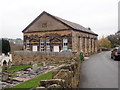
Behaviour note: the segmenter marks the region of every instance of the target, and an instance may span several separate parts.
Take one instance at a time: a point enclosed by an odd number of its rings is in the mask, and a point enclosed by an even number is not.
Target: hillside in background
[[[9,41],[11,49],[11,52],[16,51],[23,50],[23,40],[20,38],[15,39],[3,38]]]

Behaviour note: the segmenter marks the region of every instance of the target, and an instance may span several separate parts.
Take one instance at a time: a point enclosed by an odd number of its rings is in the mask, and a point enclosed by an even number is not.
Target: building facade
[[[36,51],[45,52],[60,52],[61,50],[65,50],[70,49],[74,51],[77,51],[78,53],[82,51],[86,54],[91,54],[97,52],[97,37],[98,35],[93,32],[92,32],[90,28],[86,28],[78,24],[68,21],[52,15],[44,11],[31,23],[21,32],[23,32],[24,40],[24,50]]]

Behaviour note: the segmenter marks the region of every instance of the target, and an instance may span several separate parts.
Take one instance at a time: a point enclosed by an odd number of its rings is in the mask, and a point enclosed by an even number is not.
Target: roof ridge
[[[52,16],[66,24],[76,30],[82,31],[92,34],[99,36],[98,35],[94,33],[94,32],[83,26],[79,24],[69,21],[65,19],[63,19],[57,16],[52,15]],[[77,28],[74,27],[77,26],[81,27],[81,29]],[[71,24],[72,24],[72,25],[71,26]],[[84,29],[84,30],[83,31],[83,29]]]
[[[70,21],[67,20],[56,16],[55,17],[59,19],[59,18],[68,22],[75,24],[82,26],[82,27],[87,29],[87,28],[77,23]]]
[[[62,23],[71,28],[74,30],[75,30],[87,33],[95,35],[99,36],[98,35],[94,33],[94,32],[83,26],[79,24],[66,20],[56,16],[50,14],[45,11],[43,11],[40,15],[27,26],[22,32],[26,31],[29,27],[37,21],[42,15],[46,14],[61,22]]]

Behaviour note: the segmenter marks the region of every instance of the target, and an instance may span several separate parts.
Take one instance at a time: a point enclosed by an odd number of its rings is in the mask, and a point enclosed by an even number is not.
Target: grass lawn
[[[13,90],[16,88],[17,89],[18,88],[22,88],[22,90],[27,90],[31,88],[35,88],[38,87],[40,80],[48,80],[52,79],[52,72],[53,71],[49,72],[40,76],[39,76],[27,81],[17,85],[9,89],[10,90],[14,89]]]
[[[11,72],[14,72],[28,68],[32,67],[32,65],[14,65],[16,66],[11,66],[11,68],[9,68],[5,71]],[[38,64],[38,66],[41,66],[41,64]]]
[[[25,69],[26,68],[32,67],[32,65],[17,65],[15,66],[11,66],[11,68],[9,68],[5,71],[11,72],[14,72]]]
[[[22,70],[28,68],[32,67],[32,65],[14,65],[16,66],[11,66],[11,68],[9,68],[5,71],[11,72],[14,72]],[[55,63],[50,63],[53,64],[61,64],[59,65],[63,64],[66,64],[68,62],[59,62]],[[39,67],[43,65],[42,64],[38,64]]]

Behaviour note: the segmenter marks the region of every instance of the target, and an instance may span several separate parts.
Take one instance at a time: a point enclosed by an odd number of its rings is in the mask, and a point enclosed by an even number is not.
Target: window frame
[[[63,50],[67,50],[68,48],[68,40],[69,39],[65,38],[63,40]]]
[[[42,24],[42,28],[47,28],[47,22],[43,23]]]
[[[41,39],[40,42],[40,52],[44,52],[46,50],[44,49],[45,47],[44,48],[45,43],[43,39]]]
[[[30,50],[30,41],[28,40],[26,40],[26,50]]]
[[[50,39],[47,39],[46,42],[46,52],[50,52]]]

